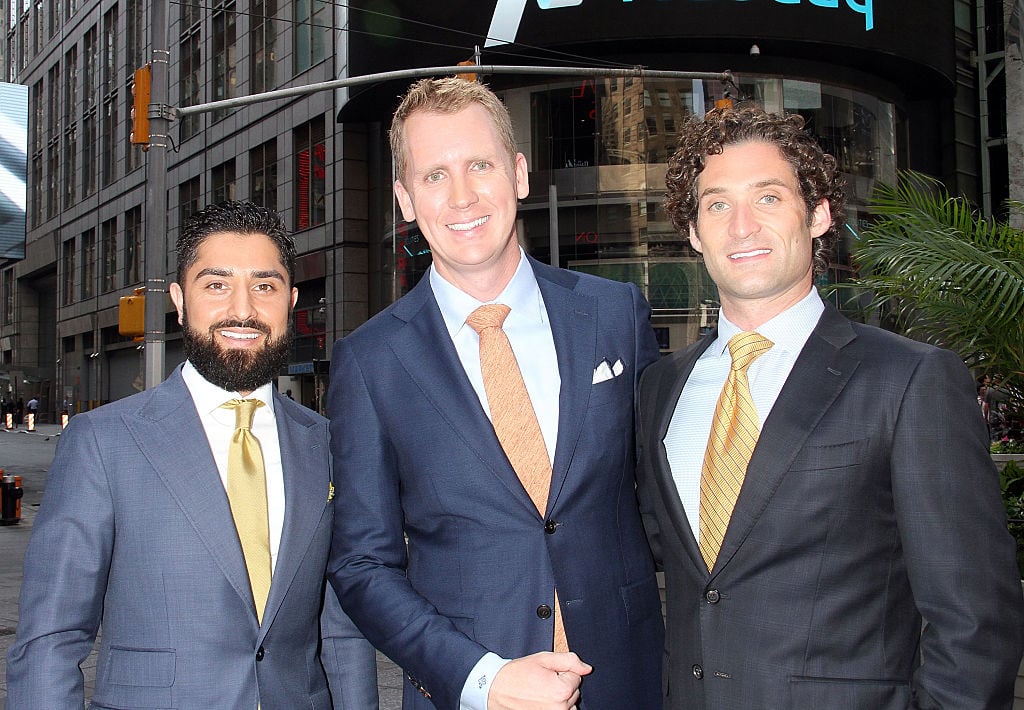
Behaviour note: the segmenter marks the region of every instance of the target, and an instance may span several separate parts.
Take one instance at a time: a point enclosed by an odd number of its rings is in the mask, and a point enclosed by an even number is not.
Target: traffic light
[[[132,89],[133,99],[133,106],[131,110],[132,129],[130,139],[131,144],[141,145],[144,151],[149,150],[150,136],[148,110],[151,93],[151,65],[148,64],[134,71],[134,81]]]
[[[474,82],[477,80],[477,73],[461,73],[456,75],[459,78],[467,81]],[[466,60],[458,62],[457,66],[477,66],[477,62],[473,60]]]
[[[133,296],[127,296],[119,298],[118,330],[120,335],[129,336],[136,340],[144,339],[145,331],[145,288],[136,288]]]

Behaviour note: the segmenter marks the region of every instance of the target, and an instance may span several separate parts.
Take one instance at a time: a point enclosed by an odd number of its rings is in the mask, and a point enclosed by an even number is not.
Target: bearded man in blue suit
[[[278,214],[249,203],[224,203],[196,213],[184,226],[178,241],[178,276],[170,291],[182,325],[187,362],[157,387],[75,417],[60,441],[26,554],[16,642],[8,654],[8,709],[81,708],[85,697],[81,667],[102,625],[92,708],[213,708],[228,710],[369,710],[377,708],[375,652],[342,612],[324,577],[335,512],[326,420],[276,392],[271,380],[287,360],[290,340],[289,319],[298,294],[293,285],[295,246]],[[222,405],[242,398],[260,400],[251,423],[266,475],[232,484],[232,440],[236,433],[236,416]],[[233,486],[250,486],[264,499],[258,552],[246,545]],[[262,565],[269,579],[250,579],[254,568]]]
[[[411,88],[395,115],[390,135],[398,175],[394,188],[405,219],[416,221],[432,250],[433,267],[411,292],[334,346],[328,404],[340,506],[329,572],[345,608],[369,640],[404,668],[411,680],[404,697],[405,708],[560,708],[645,710],[659,706],[662,618],[653,565],[639,516],[634,477],[633,403],[638,374],[658,356],[647,305],[635,286],[553,268],[527,257],[517,241],[516,202],[529,192],[525,157],[516,151],[508,111],[487,87],[457,79],[421,80]],[[509,313],[502,326],[529,398],[524,407],[510,408],[490,398],[472,313],[496,305]],[[529,438],[548,468],[538,504],[514,468],[492,421],[510,414],[536,418],[537,435]]]

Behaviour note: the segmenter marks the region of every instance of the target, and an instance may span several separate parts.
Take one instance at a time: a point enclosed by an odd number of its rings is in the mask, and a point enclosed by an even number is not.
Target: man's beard
[[[190,327],[186,316],[182,314],[182,321],[184,354],[200,374],[211,383],[229,392],[251,392],[272,381],[287,363],[292,339],[291,324],[282,336],[276,339],[270,339],[270,327],[258,320],[236,321],[223,320],[215,324],[204,334]],[[215,342],[214,332],[227,328],[249,328],[258,330],[268,336],[265,345],[260,349],[224,348]]]

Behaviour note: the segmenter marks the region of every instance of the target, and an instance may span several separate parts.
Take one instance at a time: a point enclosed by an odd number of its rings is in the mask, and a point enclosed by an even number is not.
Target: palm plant
[[[994,385],[1010,393],[1016,403],[1024,400],[1024,233],[1007,222],[983,218],[963,198],[951,197],[936,179],[910,171],[900,173],[896,185],[878,184],[869,208],[875,219],[852,249],[861,276],[850,284],[871,293],[867,309],[884,312],[895,319],[896,328],[912,336],[957,351],[970,367],[992,375]],[[1010,214],[1024,215],[1024,203],[1009,203]]]

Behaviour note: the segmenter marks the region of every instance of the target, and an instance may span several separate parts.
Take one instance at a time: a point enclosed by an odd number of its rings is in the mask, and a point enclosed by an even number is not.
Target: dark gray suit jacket
[[[971,379],[956,354],[849,321],[827,305],[765,422],[715,568],[708,574],[674,485],[662,441],[686,379],[715,334],[647,369],[641,384],[638,476],[645,524],[667,584],[667,642],[665,660],[665,708],[719,710],[771,708],[884,710],[910,707],[991,710],[1011,707],[1015,673],[1021,658],[1022,613],[1021,584]]]
[[[214,708],[226,710],[294,710],[326,710],[334,708],[368,710],[377,706],[374,651],[340,610],[332,591],[325,596],[322,667],[319,640],[325,569],[331,539],[334,505],[329,499],[331,470],[326,419],[275,393],[274,402],[284,473],[286,508],[280,548],[262,626],[258,624],[247,572],[226,496],[205,433],[179,369],[158,387],[75,417],[61,438],[26,554],[16,644],[10,649],[7,672],[9,710],[83,707],[83,678],[79,665],[91,651],[99,625],[102,629],[92,708]]]

